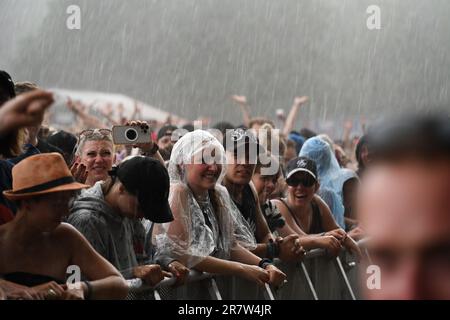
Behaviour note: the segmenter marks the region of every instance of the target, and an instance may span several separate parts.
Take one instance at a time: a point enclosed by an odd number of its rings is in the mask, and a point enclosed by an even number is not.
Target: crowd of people
[[[160,126],[151,119],[122,118],[117,121],[111,118],[111,108],[105,111],[106,122],[151,130],[150,138],[145,143],[116,145],[111,128],[72,101],[67,102],[68,112],[75,112],[83,128],[75,132],[54,129],[45,116],[54,101],[53,95],[30,82],[14,82],[6,71],[0,71],[0,299],[125,299],[128,293],[127,279],[139,278],[152,288],[169,276],[176,279],[176,287],[186,284],[190,270],[242,278],[262,286],[282,287],[288,277],[273,261],[277,259],[287,263],[299,263],[310,250],[321,248],[331,257],[339,256],[344,249],[359,261],[364,257],[356,241],[369,237],[370,263],[380,265],[382,272],[381,290],[365,292],[368,298],[450,298],[450,121],[448,115],[411,116],[362,128],[363,135],[350,138],[351,124],[345,123],[343,138],[335,139],[307,128],[296,128],[297,118],[309,97],[296,97],[287,117],[279,115],[277,125],[269,119],[251,116],[247,99],[241,95],[232,97],[242,111],[243,123],[238,125],[221,122],[194,130],[194,124],[176,125],[169,120]],[[69,272],[74,265],[80,274],[74,279]]]

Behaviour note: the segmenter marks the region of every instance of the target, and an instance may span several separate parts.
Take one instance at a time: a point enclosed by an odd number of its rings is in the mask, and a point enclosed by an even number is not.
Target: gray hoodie
[[[102,187],[102,182],[100,181],[90,188],[82,191],[80,195],[73,202],[70,209],[70,214],[67,222],[71,224],[83,234],[98,253],[114,265],[123,275],[126,279],[132,277],[132,269],[146,260],[149,262],[150,258],[143,252],[150,252],[151,249],[144,250],[144,243],[151,243],[144,240],[146,231],[143,225],[139,219],[129,219],[118,214],[105,202]]]

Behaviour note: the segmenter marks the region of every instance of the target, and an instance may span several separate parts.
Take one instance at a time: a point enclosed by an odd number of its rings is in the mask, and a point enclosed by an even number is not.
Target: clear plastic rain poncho
[[[345,228],[344,215],[345,209],[343,205],[343,193],[342,189],[343,185],[342,179],[345,174],[345,170],[340,168],[339,164],[331,148],[328,143],[318,137],[313,137],[305,141],[300,151],[299,156],[305,156],[316,162],[318,176],[320,184],[320,188],[318,193],[329,206],[336,221],[340,227]]]
[[[196,130],[186,134],[174,145],[168,167],[171,184],[169,198],[169,202],[174,218],[173,222],[155,225],[154,238],[157,254],[167,256],[180,261],[188,267],[193,267],[208,256],[212,256],[223,259],[229,259],[231,251],[238,243],[250,250],[256,248],[256,241],[247,223],[232,202],[227,190],[219,184],[225,175],[226,165],[226,159],[224,149],[218,140],[208,132],[201,130]],[[186,173],[186,164],[203,165],[205,161],[208,165],[214,163],[220,165],[220,174],[214,188],[205,195],[195,195],[189,186]]]

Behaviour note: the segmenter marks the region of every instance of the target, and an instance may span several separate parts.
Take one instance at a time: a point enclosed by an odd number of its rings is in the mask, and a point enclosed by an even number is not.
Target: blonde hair
[[[82,154],[85,143],[89,141],[105,141],[110,142],[112,147],[112,151],[114,152],[114,145],[113,140],[111,135],[104,135],[99,132],[98,132],[93,131],[92,135],[87,136],[81,135],[77,144],[75,148],[75,156],[81,156]]]

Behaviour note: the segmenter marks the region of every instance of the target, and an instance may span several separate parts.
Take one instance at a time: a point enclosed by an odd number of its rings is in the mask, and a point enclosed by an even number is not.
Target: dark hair
[[[11,158],[19,156],[23,151],[22,147],[25,141],[25,128],[21,128],[13,131],[9,133],[4,136],[0,137],[0,155],[6,158]]]
[[[234,129],[234,127],[231,123],[224,121],[223,122],[219,122],[213,125],[212,128],[215,129],[219,130],[222,134],[223,135],[225,135],[226,131],[226,130],[233,129]]]
[[[386,161],[401,160],[409,158],[428,160],[443,156],[450,157],[450,120],[449,116],[443,113],[431,113],[427,114],[417,114],[394,118],[394,120],[382,123],[372,128],[368,135],[368,140],[373,161]]]
[[[72,160],[74,154],[74,150],[77,143],[77,137],[74,135],[68,132],[61,130],[49,136],[46,140],[48,143],[59,148],[63,151],[65,160],[66,160],[66,163],[70,164]]]
[[[313,137],[317,135],[317,133],[312,130],[308,128],[302,128],[300,131],[300,135],[304,137],[305,139],[306,140]]]
[[[184,125],[183,124],[182,129],[188,130],[186,131],[190,132],[194,131],[194,129],[195,129],[193,124],[191,123],[189,123]]]
[[[365,167],[362,157],[362,153],[364,148],[365,147],[369,148],[368,143],[367,135],[363,135],[358,141],[357,145],[356,143],[355,153],[355,157],[357,161],[359,170],[360,169],[364,169]]]

